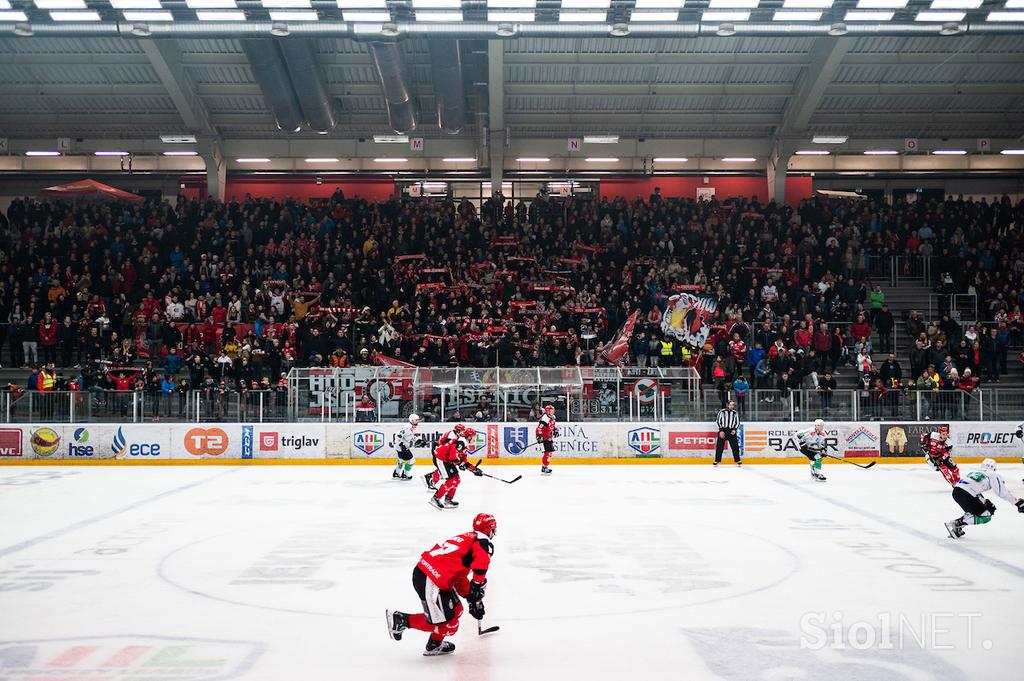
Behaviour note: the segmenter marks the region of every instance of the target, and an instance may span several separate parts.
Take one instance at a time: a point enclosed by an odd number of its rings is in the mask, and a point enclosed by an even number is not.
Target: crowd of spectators
[[[275,389],[292,366],[348,366],[400,362],[421,366],[555,366],[600,364],[602,353],[634,310],[640,313],[626,361],[637,366],[694,366],[706,382],[745,401],[749,391],[852,388],[883,396],[896,389],[975,390],[980,379],[995,382],[1008,371],[1007,353],[1021,343],[1024,326],[1024,203],[953,198],[882,205],[869,201],[816,197],[793,207],[741,197],[709,202],[663,198],[659,191],[646,200],[567,198],[538,194],[532,201],[507,202],[499,194],[478,208],[468,201],[411,199],[374,203],[337,194],[311,203],[252,198],[224,203],[210,201],[74,204],[17,198],[0,218],[0,346],[4,365],[34,368],[33,375],[64,368],[46,387],[165,390],[168,379],[177,391],[214,386],[223,390]],[[982,325],[966,327],[953,317],[894,316],[874,278],[891,258],[931,258],[939,292],[975,294]],[[661,333],[661,315],[668,297],[679,291],[699,292],[718,298],[710,336],[704,348],[690,348]],[[896,353],[876,365],[877,353]]]

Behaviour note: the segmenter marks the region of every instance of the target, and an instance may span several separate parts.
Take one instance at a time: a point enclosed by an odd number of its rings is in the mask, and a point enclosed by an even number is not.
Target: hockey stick
[[[841,457],[837,457],[829,454],[825,454],[822,456],[833,459],[838,460],[845,463],[856,466],[862,469],[868,469],[874,466],[877,462],[873,461],[868,464],[864,465],[853,462]]]
[[[499,477],[488,474],[479,469],[479,466],[483,459],[480,459],[474,466],[475,469],[479,470],[480,474],[483,476],[500,481],[507,484],[512,484],[516,482],[522,478],[522,475],[517,476],[511,480],[506,480]]]
[[[500,626],[492,626],[485,629],[482,628],[482,622],[478,619],[478,635],[482,635],[497,632],[500,628]]]

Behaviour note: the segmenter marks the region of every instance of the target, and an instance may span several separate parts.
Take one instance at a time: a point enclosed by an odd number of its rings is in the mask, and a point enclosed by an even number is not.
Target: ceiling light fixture
[[[721,159],[722,162],[733,163],[744,163],[755,162],[757,158],[749,157],[726,157]]]
[[[620,139],[618,135],[586,135],[582,138],[585,144],[617,144]]]
[[[198,156],[198,152],[194,151],[166,151],[161,155],[171,157],[191,157]]]
[[[33,150],[25,152],[25,156],[34,157],[47,157],[60,156],[61,152],[57,151],[45,150]]]
[[[339,158],[329,157],[325,157],[321,158],[308,158],[304,159],[305,163],[315,164],[324,163],[335,163],[339,162]]]
[[[478,160],[473,157],[447,157],[442,159],[443,162],[448,163],[474,163]]]
[[[550,158],[544,157],[520,157],[515,160],[520,163],[546,163],[550,161]]]
[[[236,163],[248,163],[252,164],[259,163],[269,163],[271,159],[262,157],[253,157],[249,158],[240,158],[236,159]]]
[[[689,159],[685,157],[655,157],[652,162],[659,163],[685,163],[689,161]]]
[[[96,151],[93,156],[104,157],[117,157],[130,155],[130,152],[124,151]]]
[[[899,152],[895,150],[867,150],[862,153],[865,155],[871,155],[875,156],[886,155],[898,155]]]
[[[802,156],[819,156],[830,155],[832,152],[825,150],[799,150],[795,152],[795,155]]]
[[[962,156],[967,154],[967,150],[935,150],[931,152],[934,155],[949,155]]]
[[[372,159],[376,163],[404,163],[408,162],[408,158],[394,157],[396,158],[386,157]]]
[[[616,157],[589,157],[584,160],[588,163],[617,163],[620,159]]]
[[[831,136],[820,135],[812,137],[812,142],[816,144],[844,144],[849,140],[848,136]]]

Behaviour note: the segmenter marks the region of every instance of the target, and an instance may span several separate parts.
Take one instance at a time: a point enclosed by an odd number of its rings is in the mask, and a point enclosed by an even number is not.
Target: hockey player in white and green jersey
[[[423,438],[415,432],[421,420],[417,414],[413,413],[408,418],[408,424],[399,431],[395,438],[393,446],[397,453],[397,459],[392,478],[406,481],[412,479],[411,472],[415,459],[411,450],[415,446],[423,446],[424,442]]]
[[[795,433],[800,450],[810,461],[810,471],[813,479],[819,481],[825,481],[826,477],[821,472],[822,460],[827,448],[824,420],[816,419],[812,428],[801,430]]]
[[[984,492],[991,491],[1003,499],[1015,505],[1020,513],[1024,513],[1024,500],[1019,499],[1008,490],[1005,482],[996,469],[996,462],[989,457],[982,461],[979,469],[969,473],[953,486],[952,495],[957,504],[965,511],[964,515],[944,524],[952,539],[964,536],[965,532],[963,528],[967,525],[980,525],[990,522],[996,509],[992,501],[983,496]]]

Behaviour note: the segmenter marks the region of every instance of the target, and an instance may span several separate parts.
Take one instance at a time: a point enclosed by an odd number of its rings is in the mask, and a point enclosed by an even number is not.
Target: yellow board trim
[[[112,465],[117,466],[206,465],[222,466],[279,465],[360,465],[395,466],[395,461],[391,459],[361,459],[339,458],[317,459],[284,459],[276,458],[242,459],[194,458],[187,459],[122,460],[114,459],[37,459],[7,460],[0,462],[0,466],[67,466]],[[554,465],[709,465],[713,459],[709,457],[617,458],[588,457],[582,458],[556,458],[551,461]],[[848,457],[850,461],[863,464],[873,461],[883,464],[924,464],[922,457]],[[742,460],[747,464],[808,464],[806,457],[773,458],[767,457],[749,457]],[[483,460],[481,466],[506,465],[540,465],[540,458],[528,458],[510,459],[493,458]],[[959,464],[980,463],[984,457],[964,457],[956,459]],[[1019,463],[1017,457],[990,457],[1001,463]],[[428,459],[417,459],[417,465],[432,466],[432,461]],[[730,457],[726,457],[721,465],[728,467],[734,465]],[[842,462],[832,460],[837,466]]]

